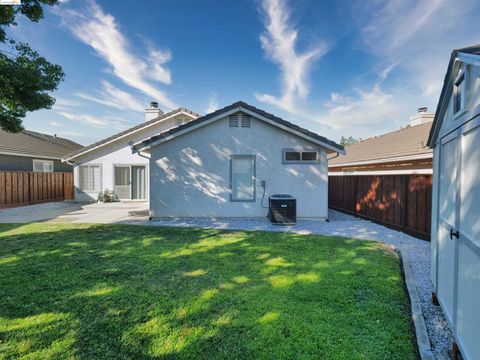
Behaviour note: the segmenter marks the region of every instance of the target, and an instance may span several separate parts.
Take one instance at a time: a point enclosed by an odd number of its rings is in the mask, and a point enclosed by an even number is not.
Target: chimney
[[[151,101],[149,107],[145,109],[145,120],[146,122],[149,121],[156,119],[163,114],[163,111],[159,108],[158,103],[159,102]]]
[[[410,123],[409,121],[410,126],[414,126],[421,125],[427,123],[433,122],[434,117],[435,113],[429,113],[427,107],[419,107],[418,110],[417,114],[414,115],[410,117]]]

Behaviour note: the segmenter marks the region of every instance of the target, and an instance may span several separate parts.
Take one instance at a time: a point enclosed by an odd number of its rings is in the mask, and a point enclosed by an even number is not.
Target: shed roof
[[[383,162],[388,159],[393,159],[401,157],[416,155],[432,155],[432,150],[427,147],[427,140],[432,123],[428,123],[410,127],[373,137],[352,145],[346,147],[346,156],[335,158],[329,161],[329,167],[334,167],[354,163],[370,162],[375,163],[376,161]]]
[[[329,139],[311,131],[294,124],[265,111],[257,108],[242,101],[238,101],[221,109],[174,128],[172,128],[150,138],[136,144],[132,148],[134,152],[137,152],[155,145],[164,140],[196,129],[200,126],[205,125],[210,122],[218,120],[234,111],[249,111],[259,117],[268,120],[272,123],[286,130],[295,134],[320,143],[324,146],[334,151],[344,153],[344,147]]]
[[[11,133],[1,130],[0,131],[0,153],[17,155],[42,157],[47,158],[60,159],[69,152],[82,148],[83,146],[68,139],[27,130],[24,130],[18,133]]]
[[[480,61],[480,44],[458,49],[452,51],[448,67],[445,75],[442,89],[436,109],[434,121],[430,131],[429,137],[427,142],[428,146],[433,147],[440,129],[445,113],[447,106],[446,106],[453,88],[453,83],[455,75],[453,71],[458,56],[462,54],[467,54],[476,56],[479,59],[476,61]]]

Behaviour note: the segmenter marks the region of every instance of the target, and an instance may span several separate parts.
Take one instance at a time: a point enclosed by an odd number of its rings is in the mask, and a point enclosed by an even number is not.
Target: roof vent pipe
[[[159,107],[158,102],[154,101],[150,102],[150,107],[153,108],[157,108]]]

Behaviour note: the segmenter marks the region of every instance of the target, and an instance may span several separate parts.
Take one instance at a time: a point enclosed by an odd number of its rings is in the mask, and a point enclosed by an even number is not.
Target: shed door
[[[476,120],[466,125],[462,131],[461,140],[460,176],[461,180],[459,203],[459,230],[460,236],[457,242],[459,247],[458,252],[457,316],[456,327],[457,338],[463,354],[468,359],[480,359],[479,329],[480,319],[479,301],[480,297],[480,178],[479,174],[480,164],[480,121]]]
[[[437,285],[437,291],[439,300],[450,323],[454,324],[455,309],[454,298],[455,270],[456,260],[457,242],[450,239],[450,231],[457,229],[457,217],[456,210],[457,206],[458,180],[457,134],[455,133],[448,136],[441,141],[440,155],[439,182],[439,194],[438,211],[439,223],[438,232]]]

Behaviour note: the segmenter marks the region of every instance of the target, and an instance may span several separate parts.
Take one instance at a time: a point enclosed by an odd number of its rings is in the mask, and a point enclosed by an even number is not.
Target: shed
[[[478,171],[480,167],[480,45],[452,51],[450,60],[429,138],[428,144],[434,151],[431,242],[432,246],[431,276],[437,299],[444,312],[455,339],[454,349],[458,347],[464,359],[480,359],[480,344],[478,332],[480,321],[479,304],[480,300],[480,179]]]

